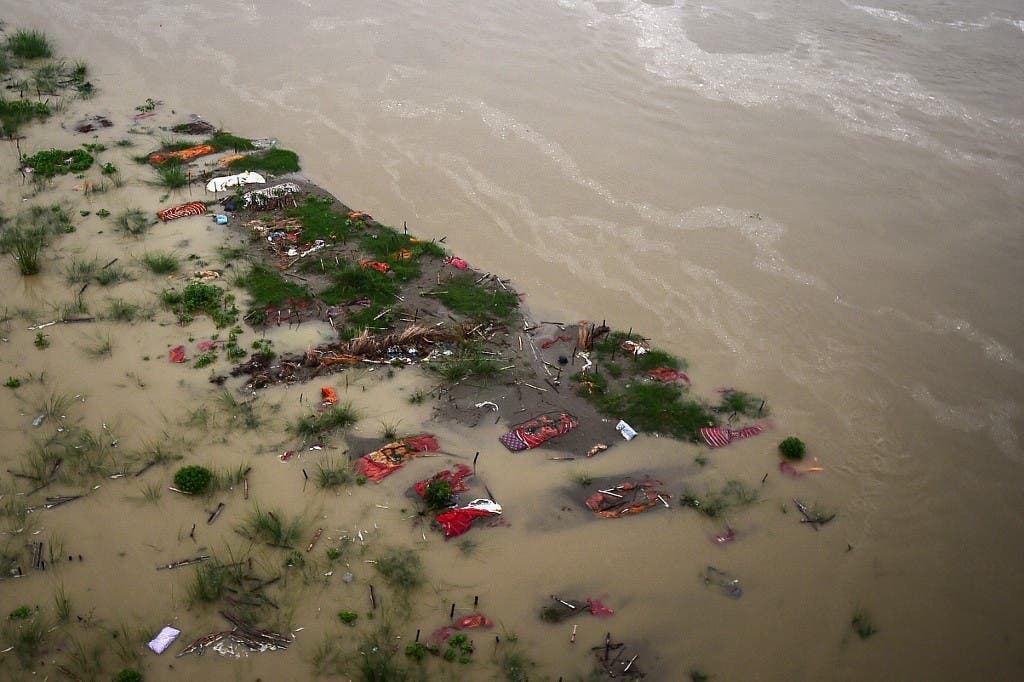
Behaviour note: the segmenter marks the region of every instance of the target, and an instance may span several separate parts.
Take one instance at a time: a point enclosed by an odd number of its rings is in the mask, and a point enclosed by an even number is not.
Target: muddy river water
[[[64,415],[129,449],[177,448],[188,462],[254,466],[248,503],[234,492],[218,524],[206,526],[206,509],[165,489],[173,469],[156,468],[144,478],[106,480],[83,500],[35,515],[31,531],[75,560],[0,585],[1,616],[22,603],[48,608],[62,585],[78,616],[105,628],[181,628],[184,640],[223,626],[214,613],[187,605],[188,572],[152,569],[205,548],[220,552],[243,541],[231,531],[257,502],[304,518],[331,538],[362,533],[369,548],[398,545],[419,551],[429,584],[392,615],[402,641],[447,621],[449,604],[468,614],[477,595],[503,641],[481,633],[474,664],[429,668],[435,679],[503,679],[491,660],[510,640],[536,664],[529,679],[584,679],[606,631],[636,647],[650,679],[679,680],[698,667],[719,680],[1018,679],[1024,670],[1024,580],[1020,575],[1024,522],[1022,235],[1024,220],[1024,8],[1010,0],[786,3],[773,0],[684,1],[328,2],[52,0],[41,4],[0,0],[6,28],[42,28],[69,58],[86,60],[100,93],[26,132],[25,148],[76,147],[85,139],[54,123],[105,112],[116,123],[106,139],[123,138],[137,104],[163,99],[159,123],[196,113],[243,136],[276,138],[301,156],[304,174],[351,206],[444,244],[475,267],[512,278],[535,320],[604,319],[688,360],[694,391],[713,400],[719,387],[735,386],[767,397],[776,431],[717,451],[646,435],[587,462],[510,455],[498,442],[502,424],[462,427],[431,422],[431,405],[407,400],[428,381],[411,368],[386,381],[367,369],[351,372],[346,394],[362,411],[352,436],[378,438],[384,422],[436,433],[448,452],[481,452],[480,471],[506,510],[507,526],[472,530],[475,547],[460,547],[409,522],[405,488],[429,471],[411,465],[383,483],[321,493],[300,475],[324,453],[277,462],[289,442],[284,426],[307,409],[315,386],[277,387],[262,393],[260,430],[230,428],[206,373],[167,363],[167,347],[212,334],[208,320],[182,330],[164,310],[151,323],[55,325],[42,351],[27,326],[52,319],[74,296],[61,271],[73,258],[120,258],[135,279],[83,295],[95,311],[113,296],[155,307],[166,281],[132,263],[145,251],[174,250],[216,263],[226,230],[201,219],[170,223],[135,241],[114,233],[95,211],[159,207],[162,191],[128,175],[126,186],[86,198],[65,178],[37,197],[18,175],[15,145],[0,147],[4,216],[35,202],[74,201],[77,231],[62,238],[38,277],[22,278],[8,260],[0,269],[4,322],[0,377],[20,376],[24,385],[0,394],[3,468],[15,467],[48,423],[30,426],[44,400],[65,395]],[[352,651],[359,635],[336,621],[342,608],[364,613],[373,568],[353,554],[351,586],[318,574],[294,579],[287,621],[297,638],[290,650],[241,658],[145,656],[147,679],[307,679],[313,652],[327,634]],[[680,508],[607,521],[584,513],[573,477],[639,473],[659,477],[673,494],[737,478],[761,488],[761,502],[729,519],[738,540],[722,547],[711,541],[724,527]],[[581,619],[575,645],[568,626],[541,623],[536,612],[552,592],[599,598],[617,611],[610,620]],[[800,435],[824,471],[795,481],[778,475],[775,445],[783,435]],[[313,325],[270,332],[277,348],[298,350],[331,336]],[[797,495],[838,512],[818,533],[800,523],[790,501]],[[743,598],[728,599],[699,578],[710,563],[742,579]],[[854,612],[869,612],[878,634],[861,641],[849,626]],[[110,149],[104,158],[128,169],[136,149]],[[215,417],[206,426],[186,419],[205,405]],[[8,658],[0,677],[30,676]]]

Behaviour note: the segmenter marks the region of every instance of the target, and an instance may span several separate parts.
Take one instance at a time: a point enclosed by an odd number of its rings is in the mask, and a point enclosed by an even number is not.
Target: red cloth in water
[[[463,270],[468,269],[468,264],[465,260],[458,257],[452,256],[446,257],[444,262],[458,269]]]
[[[750,437],[761,433],[770,426],[767,424],[756,424],[736,430],[723,427],[707,427],[699,429],[702,438],[707,445],[712,448],[718,448],[726,446],[732,441]]]
[[[185,363],[185,351],[184,346],[177,346],[169,351],[169,357],[171,362],[178,363]]]
[[[454,470],[444,470],[439,472],[429,479],[419,481],[414,484],[415,491],[420,497],[424,497],[426,488],[431,482],[442,480],[448,482],[453,493],[464,492],[468,490],[468,484],[465,483],[464,479],[472,475],[472,471],[469,466],[459,463]]]
[[[358,459],[355,464],[357,470],[369,479],[378,482],[403,466],[407,460],[415,457],[417,453],[424,451],[436,451],[440,447],[433,435],[425,434],[408,438],[388,444]]]
[[[329,406],[337,404],[338,398],[334,389],[327,387],[321,387],[322,406]]]
[[[603,617],[613,615],[614,611],[606,606],[600,601],[596,599],[587,599],[587,603],[591,614],[596,616]]]
[[[471,509],[455,509],[444,512],[437,516],[436,521],[441,525],[445,532],[446,539],[458,536],[467,532],[470,528],[474,519],[480,517],[493,516],[493,513],[486,510],[469,508]]]
[[[492,627],[493,623],[484,615],[480,613],[476,613],[465,617],[458,621],[455,627],[459,629],[466,629],[481,628],[488,629]]]

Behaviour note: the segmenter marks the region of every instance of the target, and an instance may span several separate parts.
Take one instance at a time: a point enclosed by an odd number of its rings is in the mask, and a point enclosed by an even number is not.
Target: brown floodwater
[[[327,635],[351,653],[369,628],[366,584],[375,580],[402,644],[447,622],[451,602],[465,616],[477,595],[502,642],[480,633],[473,665],[429,667],[435,679],[501,679],[492,659],[514,645],[536,663],[530,679],[580,679],[592,670],[590,652],[609,632],[635,649],[650,679],[678,680],[697,667],[720,679],[1018,679],[1024,671],[1024,583],[1019,574],[1024,529],[1021,259],[1024,254],[1024,86],[1019,67],[1024,39],[1019,8],[992,0],[954,7],[917,0],[890,9],[832,2],[798,10],[785,3],[732,0],[712,8],[668,1],[479,3],[135,2],[57,0],[40,4],[0,2],[7,28],[43,28],[69,60],[85,59],[100,93],[91,101],[73,101],[48,124],[27,127],[22,151],[82,144],[69,124],[92,112],[111,116],[103,159],[123,168],[126,186],[85,198],[66,177],[38,195],[20,179],[14,145],[1,148],[2,214],[9,219],[27,205],[67,202],[78,228],[45,251],[42,275],[23,279],[9,260],[0,269],[7,320],[0,331],[0,378],[22,377],[22,387],[0,393],[3,469],[17,469],[37,438],[55,432],[57,419],[30,426],[44,400],[66,395],[65,419],[118,442],[119,452],[166,448],[219,469],[253,466],[249,501],[233,490],[204,504],[165,490],[174,467],[155,467],[139,478],[105,479],[82,500],[36,514],[11,543],[42,541],[75,559],[0,584],[0,617],[22,603],[49,609],[62,585],[82,628],[180,629],[183,642],[225,625],[214,612],[188,606],[189,568],[158,572],[154,567],[202,552],[244,551],[246,542],[232,530],[256,504],[302,517],[330,542],[363,535],[341,565],[290,573],[282,619],[297,636],[290,650],[240,658],[144,656],[147,679],[306,679],[314,651]],[[362,411],[350,438],[378,438],[385,422],[406,433],[433,431],[449,453],[480,453],[479,475],[504,507],[507,526],[473,529],[470,552],[409,520],[408,485],[454,459],[417,461],[382,483],[323,493],[301,475],[325,459],[345,457],[346,439],[282,464],[276,456],[294,445],[284,427],[309,409],[319,385],[270,388],[258,396],[264,425],[255,432],[230,426],[206,371],[168,363],[168,348],[215,333],[205,318],[183,329],[156,302],[167,281],[144,271],[136,257],[166,249],[225,268],[218,249],[230,231],[199,218],[159,225],[140,240],[120,236],[95,211],[163,207],[162,194],[131,159],[164,134],[138,135],[135,148],[113,148],[146,97],[166,102],[147,126],[172,124],[191,112],[248,137],[272,136],[300,154],[305,175],[355,208],[444,244],[476,268],[513,278],[535,320],[595,319],[644,332],[655,346],[687,358],[695,392],[712,400],[721,386],[766,395],[776,430],[716,451],[645,435],[590,461],[549,461],[541,454],[510,455],[497,441],[504,425],[459,426],[431,421],[431,407],[407,401],[430,381],[412,367],[388,379],[364,369],[331,378]],[[584,513],[575,476],[653,475],[672,495],[737,478],[760,487],[761,502],[729,518],[738,540],[722,547],[711,541],[725,527],[681,508],[604,521]],[[75,294],[62,275],[73,259],[116,258],[134,279],[83,294],[93,313],[120,297],[155,309],[153,322],[53,325],[46,350],[34,348],[32,325],[56,319]],[[400,607],[367,561],[388,546],[412,547],[425,562],[427,586]],[[569,624],[542,624],[536,613],[551,593],[599,598],[617,611],[608,621],[582,616],[574,645]],[[775,443],[798,434],[824,471],[795,481],[778,475]],[[331,337],[328,327],[270,331],[277,350],[297,350]],[[816,532],[797,521],[794,496],[837,510],[837,519]],[[712,564],[742,579],[743,598],[730,600],[699,577]],[[849,625],[856,610],[868,611],[879,633],[862,642]],[[3,678],[31,677],[10,657],[0,664]],[[336,622],[339,609],[362,614],[355,631]],[[72,644],[45,656],[50,676]],[[221,498],[228,506],[212,527],[205,517]],[[281,563],[273,550],[254,549],[257,562]],[[188,422],[205,405],[214,423]],[[109,355],[89,352],[109,340]]]

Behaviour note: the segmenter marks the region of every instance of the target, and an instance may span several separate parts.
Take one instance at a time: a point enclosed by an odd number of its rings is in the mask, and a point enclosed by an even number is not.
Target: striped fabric
[[[243,207],[248,207],[253,206],[257,208],[262,208],[274,199],[301,192],[300,188],[294,183],[286,182],[267,188],[246,192],[243,196]]]
[[[157,212],[158,218],[164,222],[184,217],[200,215],[206,213],[208,207],[203,203],[198,201],[188,202],[188,203],[162,210]]]
[[[722,427],[706,427],[700,429],[700,434],[705,443],[712,448],[718,448],[723,447],[735,440],[746,438],[759,434],[765,430],[767,426],[761,425],[753,425],[738,429],[730,429]]]

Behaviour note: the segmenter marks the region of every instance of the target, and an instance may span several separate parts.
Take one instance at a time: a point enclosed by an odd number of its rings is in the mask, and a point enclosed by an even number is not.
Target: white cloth
[[[157,654],[161,654],[177,637],[181,631],[169,626],[165,626],[152,641],[148,643],[149,648]]]
[[[219,192],[231,187],[242,185],[258,183],[262,184],[266,182],[265,178],[261,175],[257,173],[249,171],[234,175],[215,178],[208,182],[206,188],[208,192]]]

